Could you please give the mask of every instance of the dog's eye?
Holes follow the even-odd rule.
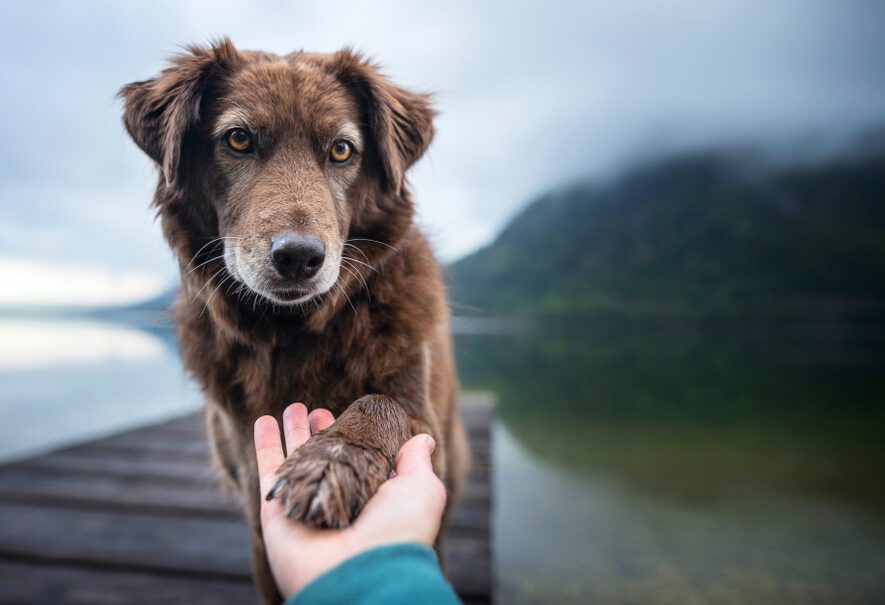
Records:
[[[230,149],[238,153],[246,153],[252,150],[252,139],[250,134],[244,129],[237,128],[231,130],[226,134],[225,139],[226,143]]]
[[[352,156],[354,151],[353,147],[348,141],[342,140],[337,140],[332,146],[329,153],[330,160],[335,163],[343,163],[348,161]]]

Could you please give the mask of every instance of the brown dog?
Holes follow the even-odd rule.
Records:
[[[427,97],[401,89],[382,77],[374,66],[348,50],[328,55],[297,52],[283,57],[263,52],[238,51],[226,38],[210,48],[192,47],[154,79],[127,85],[120,93],[125,102],[124,123],[133,140],[159,165],[160,175],[154,199],[166,238],[180,263],[182,283],[175,311],[183,362],[205,390],[208,431],[215,456],[229,485],[240,493],[253,531],[253,572],[265,602],[280,600],[267,566],[260,530],[258,483],[252,445],[252,424],[261,414],[279,415],[294,400],[328,408],[340,417],[332,427],[307,443],[281,470],[275,493],[294,517],[321,527],[341,527],[350,523],[381,482],[389,477],[398,446],[416,432],[429,432],[437,442],[433,464],[452,494],[457,492],[467,465],[466,439],[458,415],[447,306],[439,267],[424,237],[413,224],[414,205],[403,174],[423,153],[433,137],[432,112]]]

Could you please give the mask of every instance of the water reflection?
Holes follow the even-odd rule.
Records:
[[[885,594],[885,444],[880,440],[885,418],[885,347],[877,334],[866,328],[821,331],[767,326],[592,326],[545,327],[519,334],[461,335],[456,339],[463,386],[497,391],[501,421],[496,448],[496,527],[500,602],[514,603],[871,602]]]
[[[65,319],[25,319],[9,318],[0,321],[0,460],[8,460],[161,419],[198,408],[201,402],[197,390],[184,375],[169,330],[142,329],[87,320]]]
[[[73,364],[77,365],[99,363],[116,359],[132,361],[140,361],[158,357],[163,353],[163,344],[156,339],[140,331],[93,321],[0,319],[0,371],[5,371]]]

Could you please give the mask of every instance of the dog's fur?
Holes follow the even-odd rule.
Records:
[[[265,602],[280,599],[268,570],[260,531],[258,482],[252,443],[252,424],[263,413],[279,417],[287,404],[301,400],[311,407],[327,407],[340,418],[332,427],[310,441],[280,471],[281,482],[274,491],[294,517],[320,527],[347,526],[380,483],[389,477],[399,444],[417,432],[429,432],[438,442],[432,462],[452,495],[457,492],[467,465],[466,438],[458,415],[447,306],[439,267],[426,240],[413,223],[413,200],[403,174],[423,153],[434,135],[428,98],[393,85],[370,63],[348,50],[326,55],[298,52],[282,57],[264,52],[238,51],[226,38],[210,47],[191,47],[155,78],[123,87],[124,124],[137,145],[158,164],[160,173],[154,199],[165,236],[180,264],[182,282],[175,313],[183,361],[205,390],[208,434],[225,482],[240,494],[253,532],[253,572]],[[268,252],[272,236],[284,231],[310,234],[325,242],[326,260],[316,278],[298,286],[294,300],[289,285],[273,274]],[[254,135],[255,151],[248,157],[237,156],[223,145],[228,128],[246,128]],[[329,164],[329,144],[341,136],[352,142],[356,154],[346,166]]]

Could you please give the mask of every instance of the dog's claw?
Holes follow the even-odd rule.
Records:
[[[284,478],[280,477],[277,480],[271,488],[265,497],[266,501],[270,501],[274,499],[282,487],[286,482]]]

